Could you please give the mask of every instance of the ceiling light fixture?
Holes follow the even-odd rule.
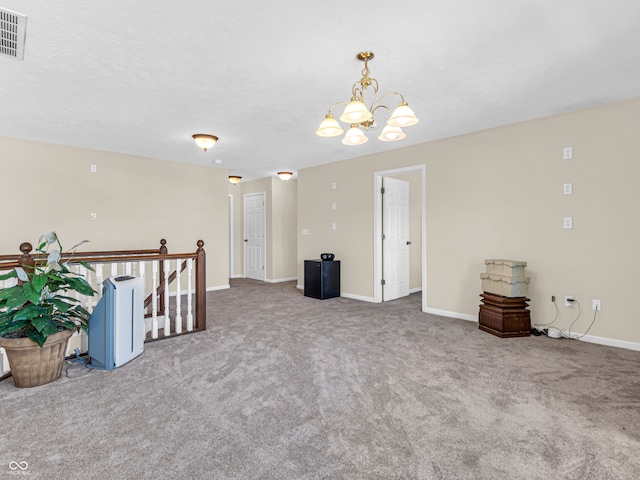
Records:
[[[241,181],[242,177],[238,176],[229,176],[228,178],[230,183],[234,185],[236,185]]]
[[[217,136],[206,134],[193,134],[193,138],[198,146],[206,152],[206,150],[214,146],[218,140]]]
[[[397,95],[401,98],[397,107],[391,114],[386,123],[387,124],[379,136],[379,140],[388,142],[401,140],[407,136],[401,129],[416,124],[420,121],[405,101],[403,95],[398,92],[388,92],[377,99],[378,87],[378,80],[369,76],[368,62],[375,57],[374,53],[369,51],[359,52],[356,58],[366,64],[361,72],[362,78],[354,83],[352,90],[352,96],[349,102],[338,102],[332,105],[315,133],[322,137],[334,137],[343,134],[344,130],[334,117],[331,111],[335,106],[345,104],[345,108],[339,119],[350,126],[341,143],[351,146],[362,145],[369,140],[359,126],[363,126],[366,131],[375,124],[374,116],[377,110],[381,108],[391,112],[390,108],[381,103],[383,99],[391,95]],[[365,93],[370,86],[373,91],[373,98],[369,107],[366,106]]]
[[[286,181],[288,181],[293,175],[293,173],[292,172],[284,171],[280,171],[282,172],[278,172],[277,174],[281,180]]]

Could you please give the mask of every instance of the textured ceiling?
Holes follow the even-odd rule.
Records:
[[[640,0],[416,0],[396,2],[370,0],[366,2],[278,0],[270,2],[105,0],[101,2],[25,0],[0,0],[0,7],[28,15],[24,62],[0,56],[0,135],[224,168],[247,179],[265,177],[283,169],[293,170],[568,111],[640,95]],[[394,143],[378,142],[379,129],[370,134],[370,142],[358,147],[342,146],[339,138],[320,138],[313,134],[331,104],[347,100],[363,66],[354,56],[362,50],[373,50],[377,57],[369,64],[372,76],[380,81],[380,92],[401,91],[421,121],[406,130],[407,139]],[[211,133],[221,138],[216,146],[205,153],[190,138],[193,133]]]

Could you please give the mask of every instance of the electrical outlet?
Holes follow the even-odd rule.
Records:
[[[600,311],[601,309],[601,300],[597,299],[592,299],[592,310],[596,311]]]
[[[565,296],[564,299],[564,306],[568,308],[573,308],[574,299],[573,296]]]
[[[566,159],[572,159],[573,156],[572,147],[565,147],[563,150],[563,158]]]
[[[567,183],[563,184],[563,191],[564,195],[570,195],[573,193],[572,188],[572,183]]]

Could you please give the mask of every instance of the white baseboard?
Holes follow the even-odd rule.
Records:
[[[240,278],[244,278],[244,275],[239,274],[236,274],[231,276],[229,277],[233,279]]]
[[[292,277],[276,279],[265,279],[265,282],[268,283],[279,283],[284,282],[297,280],[297,275],[296,277]]]
[[[446,317],[453,318],[461,319],[473,322],[478,323],[478,315],[471,315],[448,311],[428,307],[422,311],[424,312]]]
[[[410,288],[409,293],[412,294],[417,292],[421,292],[422,291],[422,287],[416,287],[418,288],[411,289]]]
[[[342,292],[340,294],[341,297],[363,301],[371,303],[377,303],[373,297],[369,297],[358,295]],[[296,288],[299,289],[303,290],[304,289],[304,285],[296,285]]]
[[[620,340],[613,339],[589,335],[585,335],[585,336],[577,339],[585,342],[620,348],[622,348],[636,351],[640,351],[640,343],[637,343]]]
[[[224,285],[222,285],[210,287],[207,287],[206,291],[208,292],[213,291],[228,289],[230,288],[230,285],[228,284]]]
[[[380,303],[375,300],[375,298],[371,297],[364,296],[342,292],[341,292],[340,296],[351,299],[368,302],[371,303]]]
[[[572,338],[575,335],[575,339],[582,341],[601,345],[627,349],[636,351],[640,351],[640,343],[631,342],[603,337],[600,337],[591,335],[587,335],[578,338],[580,334],[572,334]],[[424,312],[451,318],[456,318],[471,321],[477,323],[478,321],[478,316],[453,312],[431,308],[426,308]]]

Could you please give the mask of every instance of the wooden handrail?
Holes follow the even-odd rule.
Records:
[[[148,296],[143,303],[146,309],[152,301],[153,294],[159,295],[159,311],[165,311],[165,296],[161,294],[186,268],[188,258],[195,260],[195,277],[196,282],[195,299],[196,314],[195,319],[195,331],[206,330],[206,255],[203,247],[205,242],[198,240],[197,244],[198,248],[195,253],[169,254],[166,245],[166,240],[161,238],[161,245],[159,249],[126,250],[99,252],[62,253],[62,262],[72,259],[74,263],[82,262],[91,264],[122,263],[144,261],[159,261],[158,273],[160,282],[155,292]],[[46,257],[41,254],[31,254],[33,247],[30,243],[25,242],[20,245],[21,255],[0,255],[0,271],[9,270],[20,266],[27,269],[33,269],[36,260]],[[179,272],[175,271],[165,279],[164,274],[164,260],[183,260]]]

